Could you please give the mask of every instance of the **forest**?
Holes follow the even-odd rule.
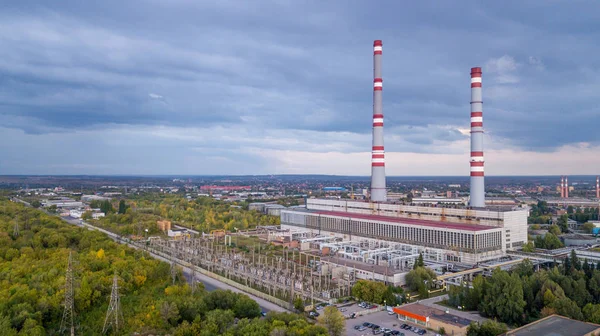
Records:
[[[453,306],[460,306],[467,310],[477,310],[483,315],[513,326],[519,326],[552,314],[558,314],[574,319],[596,323],[600,323],[600,264],[590,263],[586,260],[582,261],[573,253],[559,266],[535,271],[532,263],[528,260],[519,265],[509,272],[498,269],[494,270],[491,277],[487,278],[480,276],[475,278],[471,288],[454,286],[450,288],[449,297],[449,304]]]
[[[156,225],[157,220],[167,219],[179,225],[207,233],[212,230],[221,229],[232,231],[253,228],[259,225],[279,225],[279,217],[270,216],[254,211],[247,211],[247,204],[234,204],[205,197],[201,197],[194,200],[189,200],[179,195],[145,194],[141,195],[132,195],[130,199],[121,201],[117,206],[107,201],[95,201],[91,203],[91,208],[101,208],[107,216],[94,221],[94,225],[98,226],[121,235],[143,235],[147,229],[149,235],[160,233]],[[89,213],[83,219],[88,219]]]
[[[280,335],[327,335],[326,327],[310,324],[300,315],[270,312],[265,318],[260,318],[261,312],[257,303],[245,295],[221,290],[206,292],[201,285],[193,293],[179,270],[175,283],[171,280],[169,264],[152,259],[147,253],[115,243],[99,232],[84,229],[64,223],[60,219],[31,208],[2,199],[0,203],[0,329],[3,335],[59,335],[65,295],[65,277],[69,255],[72,254],[74,281],[74,303],[76,334],[93,335],[101,334],[110,297],[113,276],[117,274],[123,319],[118,335],[138,332],[142,334],[201,335],[267,335],[274,330],[278,330]]]

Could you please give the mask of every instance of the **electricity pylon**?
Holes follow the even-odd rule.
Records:
[[[106,316],[102,333],[105,334],[111,327],[114,334],[117,335],[121,326],[122,326],[123,320],[122,312],[120,308],[120,299],[118,291],[118,276],[115,274],[113,278],[113,282],[110,301]]]
[[[15,240],[19,235],[19,219],[20,218],[16,217],[13,231],[13,237],[15,237]]]
[[[60,333],[65,333],[65,331],[68,331],[69,335],[73,336],[75,335],[74,314],[74,303],[73,280],[72,257],[71,251],[69,254],[68,265],[66,273],[65,284],[65,289],[64,310],[60,329]]]
[[[177,272],[177,270],[175,260],[175,247],[173,247],[173,248],[170,255],[171,259],[170,271],[172,279],[172,284],[174,285],[176,280]]]

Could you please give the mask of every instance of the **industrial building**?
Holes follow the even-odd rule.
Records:
[[[509,331],[503,335],[522,336],[587,336],[598,335],[600,332],[600,325],[591,323],[574,320],[560,315],[551,315],[549,316],[513,330]]]
[[[405,205],[388,201],[386,186],[384,149],[383,142],[382,77],[381,70],[382,42],[378,39],[374,43],[373,135],[371,165],[371,189],[369,201],[341,199],[306,199],[306,209],[281,209],[281,229],[293,231],[302,230],[315,239],[334,238],[347,242],[365,241],[394,243],[406,246],[418,247],[421,254],[426,249],[434,251],[432,259],[436,262],[456,263],[473,265],[505,256],[507,251],[520,248],[527,242],[527,223],[528,209],[505,204],[496,206],[486,205],[484,177],[482,80],[481,67],[471,68],[471,103],[470,124],[471,128],[470,171],[470,195],[468,201],[459,198],[453,199],[420,198],[415,200],[422,205]],[[366,261],[374,266],[388,263],[387,259]],[[329,244],[326,240],[320,247]],[[341,254],[345,258],[351,258],[346,254]]]
[[[448,335],[466,335],[468,327],[472,321],[446,312],[442,310],[417,303],[413,303],[399,307],[393,307],[393,312],[396,313],[400,321],[405,321],[416,324],[420,326],[434,330],[444,329]]]

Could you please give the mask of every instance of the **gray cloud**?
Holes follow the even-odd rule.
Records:
[[[356,1],[344,6],[319,2],[271,1],[240,2],[146,1],[84,3],[69,0],[49,5],[45,2],[27,0],[8,4],[0,15],[0,121],[4,127],[43,137],[73,133],[80,129],[91,131],[165,127],[170,130],[201,130],[215,134],[202,134],[203,144],[193,148],[220,148],[233,151],[236,142],[225,137],[239,137],[246,146],[274,150],[308,148],[312,151],[334,150],[354,153],[368,149],[370,140],[372,69],[371,40],[384,39],[384,105],[387,150],[435,153],[442,153],[454,143],[465,140],[469,121],[469,67],[484,67],[484,116],[486,129],[497,146],[504,145],[525,150],[550,151],[567,144],[600,143],[596,130],[600,117],[597,101],[600,63],[596,58],[598,4],[587,2],[585,13],[565,3],[539,4],[508,1],[501,4],[470,2],[409,5],[391,2],[378,6]],[[148,145],[165,138],[147,139]]]

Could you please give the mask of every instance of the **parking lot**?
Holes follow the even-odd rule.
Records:
[[[412,326],[416,326],[422,329],[424,327],[398,320],[396,313],[390,316],[386,310],[358,317],[354,319],[346,319],[346,335],[356,336],[369,335],[373,335],[373,329],[368,328],[362,331],[354,329],[354,325],[361,325],[365,322],[373,323],[378,325],[382,328],[387,328],[399,331],[407,336],[417,336],[417,334],[411,331],[401,329],[400,326],[405,323]],[[428,331],[425,335],[434,336],[436,332]],[[360,308],[356,305],[352,305],[360,310]]]

